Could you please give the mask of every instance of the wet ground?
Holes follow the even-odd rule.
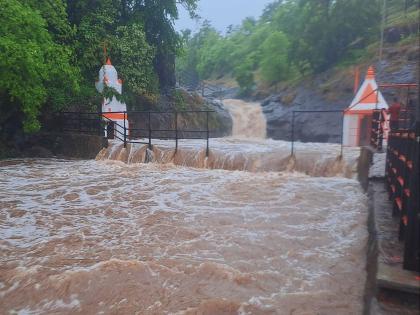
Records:
[[[298,173],[264,172],[254,173],[250,172],[185,168],[167,164],[127,164],[109,161],[22,160],[2,163],[0,167],[0,314],[294,314],[362,314],[365,281],[367,201],[357,180],[340,177],[311,177]]]

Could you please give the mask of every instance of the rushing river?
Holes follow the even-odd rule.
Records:
[[[336,161],[338,146],[299,145],[299,152],[293,161],[295,168],[279,172],[276,166],[257,167],[256,164],[275,165],[280,162],[273,157],[286,150],[287,144],[278,142],[278,152],[274,141],[221,139],[212,141],[213,159],[218,160],[218,155],[252,157],[255,167],[241,167],[239,160],[228,168],[201,157],[202,143],[181,143],[185,155],[197,148],[191,161],[204,160],[198,164],[165,160],[169,147],[163,140],[154,155],[155,163],[141,164],[134,161],[136,152],[146,152],[141,148],[123,148],[114,143],[98,155],[98,161],[73,161],[48,159],[0,161],[0,314],[313,314],[361,314],[363,309],[367,232],[367,211],[366,198],[352,174],[355,151],[348,151],[336,172],[329,172],[331,159]],[[323,157],[314,169],[307,156]],[[260,157],[273,154],[268,161]]]

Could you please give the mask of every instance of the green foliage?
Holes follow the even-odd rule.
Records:
[[[173,99],[175,104],[175,109],[179,111],[181,111],[186,110],[187,106],[187,104],[183,94],[180,90],[174,90],[172,96]]]
[[[0,17],[2,22],[0,33],[0,131],[7,117],[24,117],[23,126],[25,131],[30,132],[38,130],[40,126],[38,118],[42,111],[58,110],[66,107],[92,110],[100,107],[100,98],[94,86],[100,68],[105,61],[104,45],[124,82],[124,90],[129,107],[141,106],[139,99],[154,100],[160,90],[175,86],[174,73],[175,55],[180,49],[180,38],[173,28],[173,24],[178,15],[178,5],[184,6],[193,17],[197,0],[0,0]],[[115,91],[105,90],[105,94],[116,95]]]
[[[95,80],[99,68],[104,62],[103,46],[106,46],[113,63],[117,68],[125,83],[124,92],[128,97],[129,106],[133,107],[137,105],[136,99],[141,95],[150,95],[159,93],[159,87],[163,90],[175,85],[174,60],[180,46],[180,39],[173,27],[174,20],[178,15],[177,4],[183,5],[193,16],[197,0],[103,0],[99,1],[91,0],[67,0],[68,6],[69,19],[77,28],[76,36],[78,57],[78,63],[88,84]],[[95,93],[93,87],[91,93]]]
[[[418,30],[419,19],[420,15],[420,6],[418,2],[416,5],[415,0],[410,0],[412,1],[408,1],[406,9],[401,1],[392,1],[389,5],[388,12],[389,16],[387,19],[387,27],[407,27],[414,26],[414,28]]]
[[[78,70],[71,65],[72,52],[68,47],[56,44],[47,30],[45,21],[38,12],[16,0],[0,0],[0,17],[2,24],[0,31],[0,89],[1,95],[7,95],[7,100],[14,103],[19,107],[12,110],[20,110],[24,115],[23,127],[26,132],[37,131],[40,126],[37,118],[43,104],[49,102],[56,107],[60,107],[64,105],[67,96],[78,89],[77,78]]]
[[[102,97],[107,99],[111,99],[115,97],[117,100],[122,102],[126,100],[125,99],[122,94],[119,94],[117,90],[113,88],[108,86],[104,86],[103,90],[101,94]]]
[[[73,42],[76,30],[72,27],[68,21],[66,9],[67,9],[65,2],[62,0],[22,0],[21,3],[26,4],[34,10],[38,11],[45,21],[49,32],[53,39],[56,43],[65,44],[72,44]]]
[[[297,70],[303,75],[313,73],[319,73],[341,62],[351,62],[359,59],[359,52],[372,42],[378,38],[381,15],[381,5],[382,1],[378,0],[277,0],[269,4],[259,20],[246,18],[239,27],[230,27],[224,36],[220,35],[207,21],[198,33],[192,36],[187,32],[188,36],[184,37],[185,51],[181,60],[177,65],[177,70],[180,75],[186,73],[193,74],[200,79],[216,78],[225,75],[234,75],[242,89],[249,90],[252,85],[254,73],[260,74],[262,79],[269,84],[273,84],[296,77]],[[389,0],[394,3],[399,0]]]
[[[252,61],[249,59],[244,61],[241,65],[235,67],[234,74],[235,78],[239,85],[241,90],[241,94],[246,95],[250,93],[255,85],[254,79],[253,66]]]
[[[130,25],[117,27],[115,36],[112,41],[112,50],[113,60],[118,61],[118,70],[122,79],[124,80],[124,88],[133,93],[140,94],[151,92],[158,93],[158,79],[153,68],[153,59],[155,55],[155,49],[147,43],[144,31],[141,25],[137,24],[132,24]]]
[[[261,71],[264,80],[270,83],[275,83],[284,80],[288,79],[288,58],[289,42],[285,34],[281,32],[273,32],[264,42],[262,46]]]

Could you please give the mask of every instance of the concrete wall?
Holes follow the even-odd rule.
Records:
[[[373,157],[373,149],[369,147],[362,147],[361,150],[360,156],[358,162],[357,170],[358,174],[358,179],[362,186],[365,191],[368,189],[369,181],[369,170],[372,163]]]

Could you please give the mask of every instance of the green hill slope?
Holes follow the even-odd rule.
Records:
[[[231,28],[224,37],[215,31],[207,22],[197,34],[184,33],[185,52],[177,61],[178,76],[187,81],[205,80],[220,84],[225,83],[231,87],[233,81],[240,87],[242,96],[253,96],[259,98],[281,91],[286,87],[302,84],[317,77],[329,76],[331,80],[319,87],[327,94],[336,80],[341,81],[351,77],[355,65],[363,68],[369,64],[375,64],[381,73],[396,71],[407,61],[411,62],[417,58],[418,51],[419,9],[417,1],[387,0],[385,8],[382,0],[348,1],[343,0],[318,2],[293,0],[287,2],[277,1],[269,5],[259,20],[245,19],[241,26]],[[382,27],[384,40],[383,63],[378,64],[380,53],[380,40]]]

